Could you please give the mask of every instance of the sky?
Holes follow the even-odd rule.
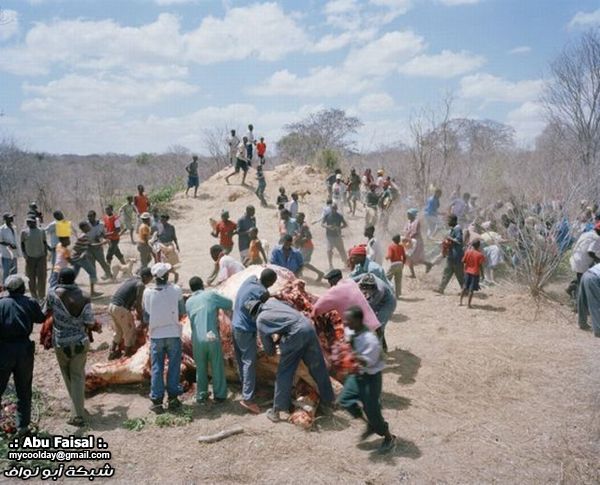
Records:
[[[424,110],[438,114],[444,97],[453,97],[453,116],[496,120],[514,126],[518,143],[529,147],[544,127],[544,113],[538,99],[550,74],[548,65],[564,47],[588,29],[600,26],[599,0],[301,0],[243,2],[231,0],[0,0],[0,137],[13,139],[26,150],[55,153],[119,153],[162,152],[177,145],[206,154],[206,130],[235,128],[242,134],[249,122],[272,145],[284,132],[284,126],[322,108],[340,108],[364,121],[357,138],[359,149],[367,151],[408,139],[408,122]]]

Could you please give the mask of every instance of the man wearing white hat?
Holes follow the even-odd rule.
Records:
[[[143,315],[142,323],[149,326],[151,363],[151,383],[150,398],[152,402],[151,409],[158,414],[164,410],[163,404],[165,389],[164,376],[164,358],[168,356],[167,380],[166,384],[169,409],[178,409],[181,405],[178,397],[182,392],[179,381],[182,356],[181,337],[182,326],[180,320],[186,313],[182,290],[179,286],[168,282],[168,276],[172,266],[167,263],[156,263],[151,268],[151,273],[155,280],[155,286],[146,288],[143,293],[142,302]]]
[[[332,186],[331,191],[331,197],[334,204],[336,204],[341,214],[343,214],[344,210],[344,204],[346,188],[345,184],[343,182],[341,173],[336,174],[336,179]]]

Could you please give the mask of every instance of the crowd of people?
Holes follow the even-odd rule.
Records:
[[[329,195],[317,221],[308,222],[297,191],[288,195],[282,186],[276,200],[278,239],[273,246],[259,237],[255,206],[249,205],[235,223],[224,209],[218,221],[211,220],[212,236],[218,241],[207,250],[215,266],[205,282],[199,275],[189,279],[189,295],[178,285],[179,241],[168,214],[153,207],[142,185],[116,210],[109,204],[100,219],[92,209],[85,220],[75,225],[58,209],[47,226],[35,202],[30,205],[22,233],[17,232],[13,214],[5,213],[0,235],[4,296],[0,302],[0,394],[4,392],[12,374],[18,399],[18,433],[29,433],[34,347],[29,338],[34,324],[53,317],[52,346],[72,403],[71,425],[84,425],[85,363],[92,331],[102,331],[94,319],[92,300],[102,295],[96,290],[98,263],[103,273],[102,280],[113,280],[120,270],[127,276],[112,296],[108,307],[113,331],[108,360],[132,356],[140,323],[150,339],[151,377],[150,391],[151,409],[158,414],[167,409],[181,408],[180,364],[182,360],[181,319],[188,316],[192,331],[193,355],[196,366],[196,401],[203,404],[209,397],[209,368],[214,402],[226,401],[228,395],[217,312],[229,312],[242,395],[240,405],[251,414],[261,412],[255,398],[258,341],[266,354],[280,353],[273,404],[265,415],[275,423],[290,410],[294,377],[300,361],[305,363],[319,391],[322,413],[331,415],[336,405],[324,355],[310,318],[268,293],[278,276],[267,264],[283,267],[301,278],[307,269],[330,286],[314,305],[313,318],[336,309],[341,316],[360,370],[347,378],[337,404],[367,423],[363,439],[375,433],[383,437],[381,452],[393,450],[395,438],[381,412],[382,373],[388,348],[384,332],[402,296],[404,267],[410,278],[417,278],[415,268],[421,265],[427,274],[435,265],[445,262],[436,292],[442,295],[454,276],[461,288],[459,303],[472,307],[473,294],[483,285],[496,284],[495,270],[501,265],[521,265],[529,240],[552,240],[554,250],[563,254],[574,243],[570,264],[577,276],[568,291],[578,303],[580,327],[587,328],[587,316],[591,313],[593,333],[600,337],[600,223],[594,208],[585,207],[576,224],[569,224],[558,207],[529,206],[512,201],[481,208],[476,197],[456,189],[442,210],[442,189],[434,188],[423,208],[407,207],[405,229],[387,240],[390,217],[404,204],[397,184],[380,168],[374,176],[369,168],[361,176],[354,168],[346,175],[338,168],[324,180]],[[266,207],[264,170],[266,147],[263,137],[256,141],[250,124],[241,141],[232,129],[228,144],[233,172],[226,175],[226,182],[242,171],[242,185],[256,155],[257,197]],[[242,282],[234,302],[211,288],[254,264],[266,265],[259,277],[253,275]],[[315,248],[312,231],[315,224],[325,235],[328,269],[319,269],[311,263]],[[364,241],[347,249],[344,234],[350,218],[360,218],[364,214]],[[198,156],[185,167],[194,198],[199,190]],[[138,251],[137,265],[126,261],[119,243],[127,235]],[[75,281],[82,268],[89,277],[90,294],[84,293]],[[18,273],[18,256],[24,257],[26,279]],[[240,258],[234,256],[235,238]],[[165,357],[169,360],[165,381]],[[435,249],[428,255],[426,244]]]

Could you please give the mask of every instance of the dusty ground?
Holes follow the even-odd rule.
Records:
[[[431,290],[440,278],[439,267],[426,276],[420,268],[417,280],[405,278],[404,295],[388,331],[389,353],[384,378],[383,411],[399,441],[396,452],[383,458],[373,453],[380,440],[356,443],[363,426],[338,411],[334,419],[320,419],[314,432],[307,432],[287,424],[271,424],[263,415],[252,417],[242,413],[237,402],[238,387],[231,385],[232,401],[221,406],[196,407],[190,398],[187,403],[195,419],[187,426],[158,428],[148,410],[147,386],[116,388],[89,398],[86,405],[91,416],[89,431],[101,435],[109,442],[118,481],[173,481],[216,483],[282,482],[293,483],[598,483],[599,423],[600,342],[578,329],[568,308],[552,303],[538,307],[526,296],[503,287],[484,291],[476,302],[479,308],[471,311],[457,307],[457,284],[453,282],[446,296],[434,296]],[[220,174],[201,186],[202,199],[177,198],[172,209],[182,251],[182,283],[195,273],[205,277],[210,271],[208,247],[216,241],[209,234],[208,217],[218,218],[221,208],[228,208],[236,220],[248,203],[259,205],[252,191],[237,185],[226,186]],[[41,427],[56,433],[74,432],[65,423],[69,404],[53,354],[37,349],[34,384],[48,395],[48,413],[41,422]],[[310,221],[316,220],[325,199],[320,175],[286,166],[267,173],[268,193],[272,201],[280,183],[289,190],[310,189],[312,193],[301,206]],[[245,433],[211,445],[199,445],[196,436],[219,431],[237,424],[243,425]],[[261,237],[275,242],[276,227],[275,209],[256,209]],[[326,268],[323,230],[314,226],[316,266]],[[362,241],[362,218],[350,218],[351,228],[345,233],[348,244]],[[139,432],[124,429],[124,420],[139,417],[149,418],[149,423]],[[90,354],[89,362],[106,359],[106,350]],[[325,287],[314,285],[311,274],[307,275],[310,290],[319,294]],[[109,328],[92,347],[110,339]],[[109,296],[115,288],[111,284],[98,288]],[[125,252],[135,254],[134,247],[124,241]],[[396,224],[404,223],[400,213]]]

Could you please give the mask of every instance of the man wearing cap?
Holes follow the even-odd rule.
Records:
[[[387,344],[385,338],[385,328],[396,307],[396,299],[393,290],[383,281],[370,272],[361,276],[359,283],[359,287],[370,306],[375,313],[381,325],[378,335],[380,336],[384,352],[387,352]]]
[[[47,263],[47,247],[46,236],[44,230],[38,227],[37,221],[34,217],[29,216],[26,221],[27,226],[21,233],[21,248],[26,264],[26,275],[29,281],[29,290],[32,297],[39,301],[45,297],[46,293]]]
[[[223,282],[233,275],[244,270],[245,268],[242,263],[236,260],[231,256],[225,253],[223,249],[220,245],[215,245],[210,248],[210,254],[215,264],[213,271],[208,279],[208,285],[217,285]]]
[[[148,268],[144,268],[140,271],[140,275],[129,279],[122,283],[113,295],[108,308],[108,312],[112,319],[113,335],[113,340],[109,355],[107,360],[113,360],[121,357],[120,347],[123,343],[125,356],[132,356],[136,338],[136,331],[134,314],[131,312],[135,311],[139,319],[141,319],[142,313],[142,299],[145,288],[152,280],[151,270]]]
[[[264,303],[253,300],[246,301],[246,307],[255,319],[263,348],[267,355],[275,355],[277,343],[280,351],[279,362],[276,377],[273,407],[267,411],[267,417],[272,421],[277,423],[280,419],[280,411],[288,412],[291,407],[291,393],[296,372],[299,364],[303,361],[317,386],[323,409],[330,409],[334,402],[334,395],[324,358],[317,334],[310,320],[300,312],[285,303],[271,297]]]
[[[148,267],[148,266],[152,260],[152,249],[150,245],[151,229],[150,223],[151,217],[147,211],[141,214],[141,222],[138,229],[138,242],[137,247],[140,257],[141,269]]]
[[[202,279],[196,276],[189,279],[189,286],[193,293],[186,302],[186,312],[190,320],[192,335],[193,356],[196,366],[196,401],[200,403],[204,402],[209,398],[208,385],[208,368],[210,365],[214,402],[224,402],[227,397],[227,387],[218,318],[219,310],[226,311],[229,315],[233,305],[231,300],[212,290],[205,291]]]
[[[221,214],[221,219],[218,223],[214,224],[213,230],[211,234],[215,238],[219,237],[219,244],[226,255],[229,254],[233,248],[233,236],[237,228],[237,225],[229,219],[229,213],[227,210],[223,210]]]
[[[372,273],[376,276],[391,288],[391,284],[387,278],[384,270],[382,266],[370,260],[367,256],[367,250],[365,245],[360,245],[353,247],[350,251],[350,262],[352,270],[349,277],[356,281],[360,280],[362,275],[368,273]]]
[[[0,254],[2,262],[3,276],[3,285],[5,282],[9,275],[17,274],[18,243],[16,230],[13,224],[14,222],[14,215],[10,213],[5,213],[3,216],[4,224],[0,228]]]
[[[313,316],[316,317],[335,310],[342,316],[351,306],[357,306],[361,308],[363,312],[365,325],[372,331],[376,331],[381,325],[377,317],[355,281],[349,278],[343,279],[342,272],[338,269],[334,269],[325,274],[324,278],[329,282],[330,288],[322,295],[318,299],[313,307]]]
[[[168,282],[168,275],[172,265],[165,263],[155,263],[151,269],[151,273],[155,278],[155,286],[145,288],[142,299],[143,324],[149,326],[151,363],[151,383],[150,398],[152,402],[151,410],[157,413],[162,412],[165,389],[164,374],[164,359],[168,356],[168,365],[166,386],[168,398],[168,406],[170,410],[179,408],[181,404],[178,397],[182,392],[179,382],[182,357],[181,336],[182,326],[180,322],[181,318],[185,316],[185,305],[181,288],[177,285]]]
[[[27,433],[31,414],[32,384],[35,344],[29,339],[34,323],[40,323],[44,322],[44,316],[38,303],[25,296],[25,283],[21,277],[16,275],[7,276],[5,284],[9,297],[0,298],[0,400],[4,393],[11,375],[13,376],[17,398],[17,430],[20,435]]]
[[[282,243],[274,248],[271,253],[270,259],[269,263],[286,268],[297,276],[301,272],[303,265],[303,257],[299,250],[292,246],[293,238],[291,235],[287,234],[283,236]]]
[[[252,300],[266,301],[269,297],[268,289],[277,281],[277,274],[270,268],[266,268],[261,272],[260,277],[250,276],[241,284],[236,296],[232,320],[234,347],[242,389],[242,397],[241,406],[253,414],[257,414],[261,411],[254,401],[255,394],[257,350],[256,339],[257,328],[256,323],[245,306],[246,302]]]
[[[348,226],[342,214],[338,213],[338,208],[336,204],[332,204],[330,212],[323,217],[321,224],[326,230],[327,250],[327,254],[329,265],[329,269],[333,268],[332,258],[334,249],[338,251],[340,257],[345,265],[347,260],[346,253],[342,236],[342,230]]]

